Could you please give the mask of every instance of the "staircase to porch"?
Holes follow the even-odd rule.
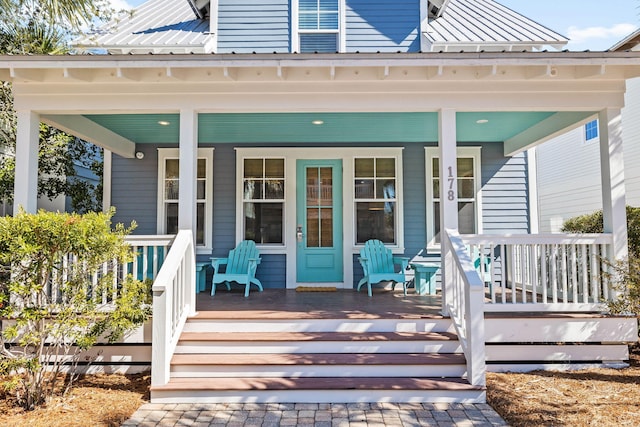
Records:
[[[406,317],[381,313],[363,315],[359,311],[329,310],[318,311],[307,305],[305,312],[288,311],[282,301],[269,312],[260,309],[235,311],[200,311],[186,322],[170,364],[170,379],[166,385],[152,387],[151,395],[153,402],[200,402],[205,403],[242,402],[480,402],[485,400],[485,387],[472,386],[466,379],[466,361],[450,319],[433,314]],[[317,294],[312,297],[320,304],[323,298]]]

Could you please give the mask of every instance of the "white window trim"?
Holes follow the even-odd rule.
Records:
[[[214,147],[198,148],[198,159],[206,159],[206,165],[205,205],[204,234],[205,238],[204,245],[196,245],[196,253],[205,253],[210,254],[213,248],[213,163]],[[164,188],[165,171],[166,159],[179,159],[179,148],[158,148],[158,159],[157,224],[157,233],[161,235],[166,234],[165,217]]]
[[[385,243],[385,246],[393,250],[402,248],[404,252],[404,245],[403,236],[404,234],[403,213],[401,205],[403,205],[402,198],[403,193],[401,180],[402,172],[402,152],[398,155],[372,155],[370,154],[353,156],[354,171],[350,177],[352,186],[353,187],[356,179],[355,174],[355,163],[356,159],[370,159],[393,158],[395,161],[395,176],[396,188],[394,202],[396,206],[395,210],[396,214],[394,232],[396,243],[392,244]],[[353,217],[353,241],[357,243],[357,231],[356,204],[359,202],[383,202],[386,200],[373,198],[367,199],[355,199],[355,188],[353,188],[354,196],[352,197],[354,214]],[[355,247],[360,248],[364,247],[364,243],[360,244],[355,243]]]
[[[439,151],[438,147],[425,147],[425,168],[426,190],[426,226],[427,250],[440,251],[440,244],[435,242],[435,215],[433,211],[434,196],[433,191],[433,185],[431,181],[432,175],[432,159],[439,157]],[[476,208],[475,217],[477,234],[482,234],[483,230],[482,207],[482,200],[481,193],[482,189],[481,162],[481,147],[457,147],[457,157],[470,157],[474,158],[475,195],[475,204]]]
[[[291,25],[292,33],[291,48],[292,52],[300,53],[300,33],[338,33],[338,44],[337,42],[338,51],[342,53],[346,52],[346,39],[345,35],[346,23],[346,0],[338,0],[338,22],[339,28],[336,30],[299,30],[299,0],[291,0]]]

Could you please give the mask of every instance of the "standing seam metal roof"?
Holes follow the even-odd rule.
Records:
[[[129,14],[111,22],[101,29],[100,33],[91,35],[75,41],[74,44],[79,47],[92,47],[110,49],[135,49],[140,47],[149,48],[182,48],[186,47],[192,49],[199,47],[203,47],[210,37],[209,30],[209,20],[203,20],[197,19],[188,2],[181,0],[150,0],[135,9]]]
[[[426,27],[425,36],[433,43],[441,44],[452,43],[480,44],[487,43],[553,45],[562,45],[568,42],[567,38],[530,19],[525,17],[502,5],[492,0],[451,0],[442,16],[429,22]]]

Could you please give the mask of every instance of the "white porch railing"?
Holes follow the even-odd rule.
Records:
[[[598,311],[603,309],[603,303],[615,296],[609,286],[606,273],[612,240],[611,234],[587,234],[583,235],[551,234],[524,235],[465,235],[461,236],[469,251],[475,267],[488,289],[490,300],[485,306],[485,311]]]
[[[127,265],[127,273],[132,274],[135,279],[142,280],[147,279],[154,280],[168,254],[171,245],[176,235],[129,235],[124,240],[132,246],[135,257],[133,261]]]
[[[465,244],[456,230],[447,229],[445,235],[446,242],[443,246],[443,257],[444,265],[453,267],[447,269],[445,275],[446,285],[444,299],[447,311],[452,320],[464,352],[467,363],[467,378],[471,385],[485,386],[486,382],[486,369],[484,315],[484,285],[467,251]]]
[[[152,336],[152,387],[167,384],[170,377],[170,362],[187,317],[195,313],[195,254],[192,231],[188,230],[181,230],[177,235],[166,258],[153,284],[153,313]]]

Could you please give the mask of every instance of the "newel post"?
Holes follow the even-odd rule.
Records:
[[[172,317],[171,312],[172,302],[165,285],[155,285],[153,288],[153,306],[152,329],[152,343],[151,386],[160,386],[168,383],[170,376],[170,358],[172,354],[170,347],[170,341],[172,337],[172,326],[171,328]]]

